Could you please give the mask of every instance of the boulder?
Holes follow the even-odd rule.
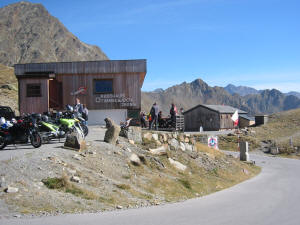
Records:
[[[133,145],[136,143],[132,140],[129,140],[128,142]]]
[[[15,193],[19,191],[19,189],[15,187],[8,186],[4,191],[7,193]]]
[[[152,139],[156,141],[158,141],[158,134],[154,133],[152,135]]]
[[[121,127],[116,124],[115,124],[113,120],[109,118],[106,118],[105,120],[107,129],[105,134],[104,141],[111,144],[116,144],[117,139],[119,135],[121,129],[119,128]]]
[[[177,150],[179,146],[179,145],[178,141],[174,138],[170,140],[170,149],[173,150]]]
[[[155,142],[157,146],[161,146],[163,144],[158,140],[156,141]]]
[[[86,148],[86,143],[84,139],[83,135],[76,131],[71,132],[73,133],[67,134],[66,139],[64,145],[64,147],[73,149],[78,151],[85,150]]]
[[[185,171],[187,167],[181,163],[172,159],[173,158],[168,158],[169,161],[171,165],[175,167],[177,169],[183,171]]]
[[[192,147],[194,146],[188,143],[185,143],[185,150],[189,152],[193,152],[194,148]]]
[[[152,139],[152,133],[148,132],[143,134],[143,138],[149,141],[153,140]]]
[[[167,148],[163,145],[159,147],[154,149],[149,149],[150,153],[154,155],[166,155],[167,154],[166,150]]]
[[[281,152],[279,152],[279,148],[277,147],[271,147],[270,149],[270,153],[273,155],[277,155]]]
[[[80,183],[80,178],[77,176],[72,176],[70,180],[77,183]]]
[[[188,137],[187,136],[184,140],[185,143],[189,143],[190,141]]]
[[[178,139],[180,142],[184,142],[184,135],[182,134],[178,136]]]
[[[179,143],[179,148],[181,151],[185,151],[186,150],[185,146],[186,145],[182,142]]]
[[[136,143],[142,143],[142,134],[141,127],[133,126],[129,126],[128,129],[126,138],[130,139],[128,140],[132,140]]]
[[[136,166],[137,166],[141,165],[141,161],[139,157],[134,153],[132,153],[129,159],[132,164]]]

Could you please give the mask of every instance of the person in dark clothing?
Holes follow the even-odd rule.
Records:
[[[158,118],[158,126],[160,127],[164,127],[164,122],[162,118],[162,111],[159,111]]]
[[[175,126],[176,121],[177,109],[174,103],[172,103],[170,111],[171,118],[172,124],[172,126]]]
[[[83,107],[82,116],[85,121],[86,126],[87,125],[88,117],[88,110],[85,104],[83,104]]]
[[[142,129],[143,127],[146,128],[146,116],[144,112],[141,112],[140,115],[140,120]]]
[[[157,104],[155,103],[154,103],[150,111],[151,116],[152,120],[150,126],[149,124],[149,129],[152,129],[154,123],[155,126],[155,129],[158,130],[158,118],[159,108]]]

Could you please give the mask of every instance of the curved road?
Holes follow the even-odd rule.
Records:
[[[263,156],[254,154],[250,156],[257,164],[263,168],[261,174],[250,180],[244,182],[233,187],[207,196],[178,203],[139,209],[124,210],[94,214],[64,215],[53,217],[46,217],[30,219],[20,219],[0,220],[0,224],[11,225],[17,225],[22,224],[35,225],[39,224],[46,225],[95,225],[93,224],[114,225],[118,224],[127,225],[199,225],[201,224],[206,225],[300,225],[300,178],[299,174],[300,170],[300,160],[287,159]]]

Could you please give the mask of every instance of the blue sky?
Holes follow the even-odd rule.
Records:
[[[87,0],[83,1],[67,0],[32,0],[31,2],[43,4],[52,15],[56,17],[73,33],[81,40],[87,43],[100,46],[110,59],[134,59],[143,58],[147,59],[147,75],[144,83],[143,90],[148,91],[157,88],[165,88],[185,81],[190,82],[199,77],[212,86],[225,86],[230,83],[237,85],[245,85],[260,89],[275,88],[284,92],[291,91],[300,91],[300,1],[296,0],[174,0],[112,0],[108,1],[100,0]],[[0,0],[1,7],[18,1]]]

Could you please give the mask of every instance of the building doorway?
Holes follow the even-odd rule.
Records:
[[[49,108],[51,108],[55,110],[61,109],[63,108],[63,104],[62,87],[62,82],[59,82],[55,79],[51,79],[50,81],[49,79]]]

